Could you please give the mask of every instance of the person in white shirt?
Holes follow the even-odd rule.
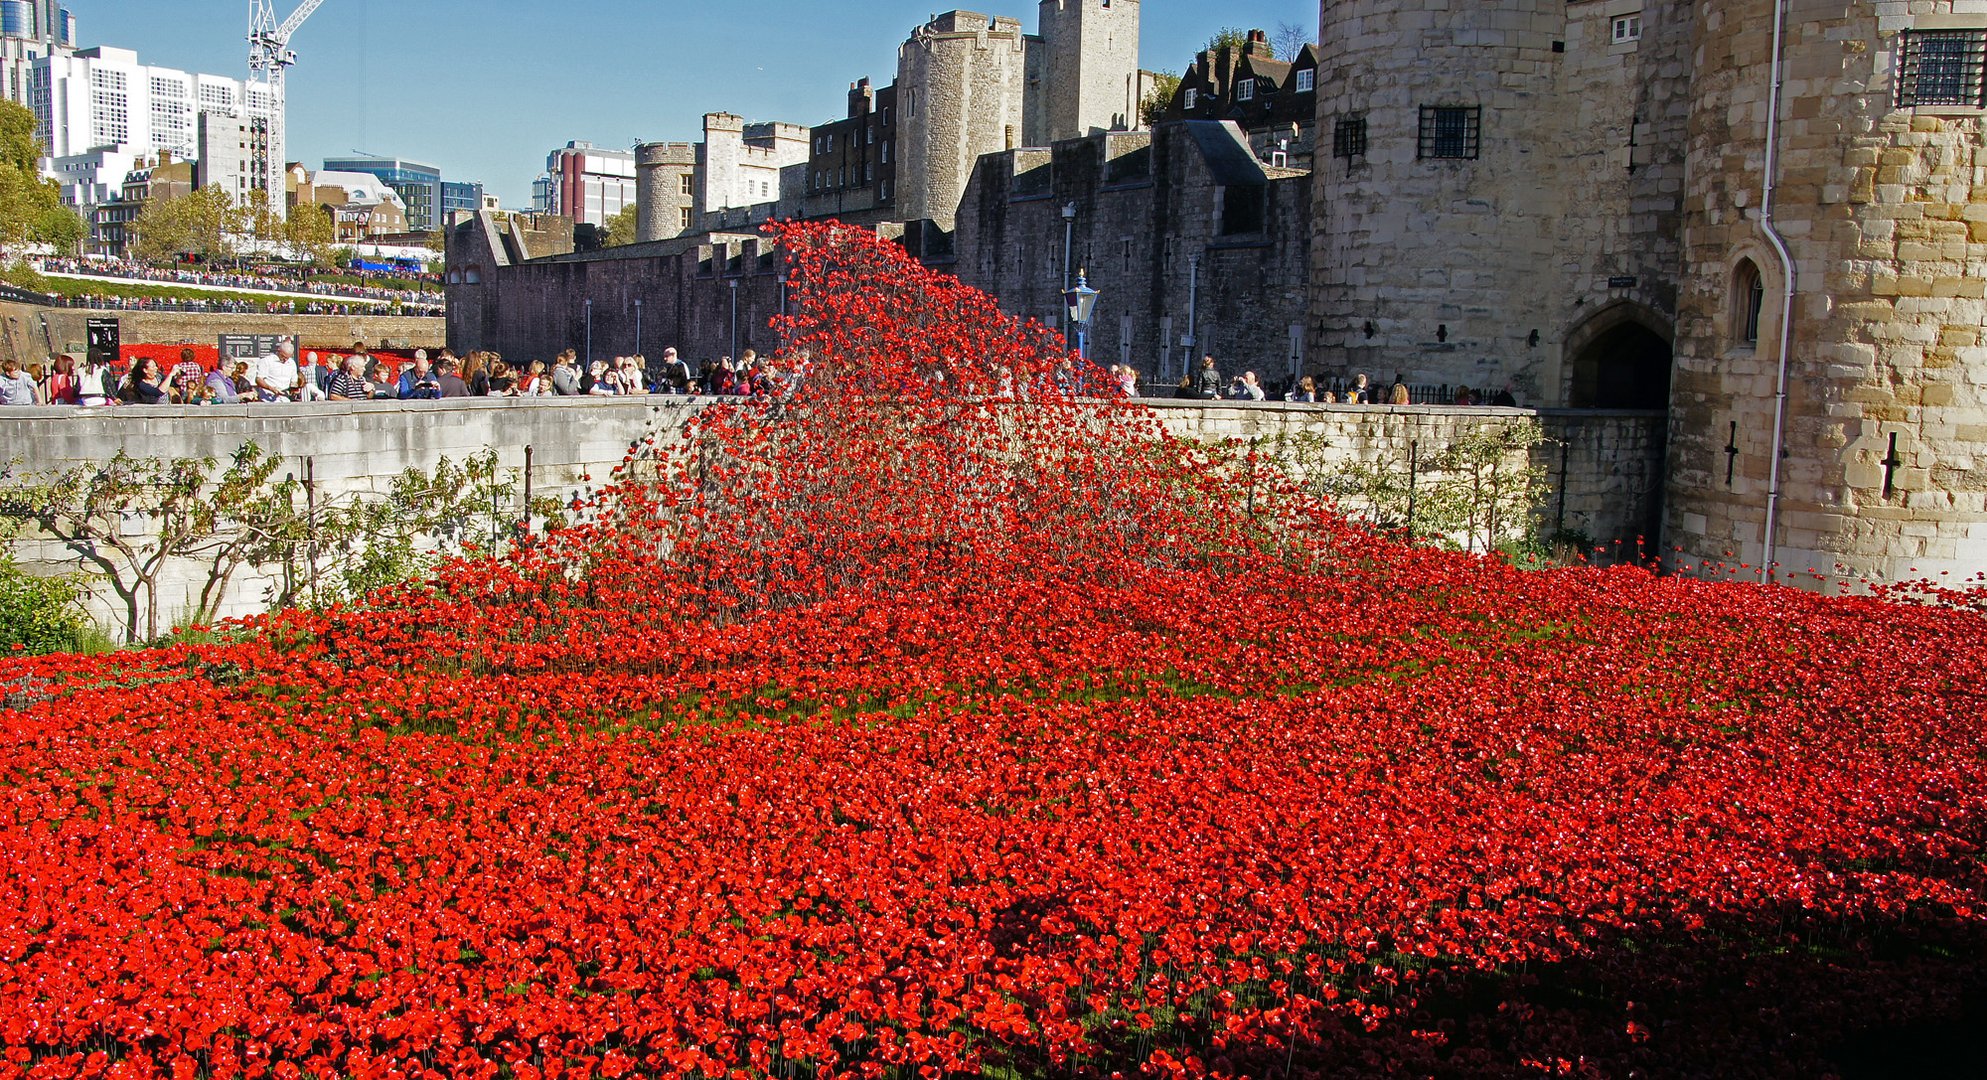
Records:
[[[295,345],[287,339],[280,339],[274,353],[259,358],[254,368],[254,379],[258,399],[264,402],[299,401],[300,372],[295,357]]]

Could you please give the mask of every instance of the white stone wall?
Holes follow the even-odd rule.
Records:
[[[249,441],[282,460],[277,476],[312,477],[324,502],[385,494],[394,478],[410,468],[432,471],[444,456],[456,462],[492,449],[505,470],[523,470],[529,446],[533,495],[566,499],[596,487],[645,439],[667,445],[701,404],[685,398],[653,397],[633,399],[475,400],[152,409],[9,409],[0,415],[0,456],[31,472],[107,460],[121,449],[138,458],[209,457],[222,464]],[[1555,489],[1566,491],[1564,526],[1604,542],[1641,536],[1660,486],[1662,420],[1654,414],[1533,412],[1507,409],[1410,408],[1198,403],[1160,400],[1149,402],[1174,434],[1201,439],[1247,439],[1308,430],[1326,435],[1331,461],[1404,460],[1411,441],[1431,456],[1471,427],[1537,415],[1554,441],[1539,451]],[[204,571],[192,564],[172,567],[161,595],[162,620],[190,611]],[[78,568],[76,554],[51,541],[25,543],[20,560],[35,572],[65,572]],[[231,588],[222,615],[241,616],[260,612],[272,581],[245,573]],[[100,588],[94,613],[107,628],[124,622],[115,597]],[[1557,521],[1557,496],[1545,507],[1548,521]]]

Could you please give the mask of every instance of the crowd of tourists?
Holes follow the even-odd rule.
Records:
[[[1289,390],[1283,393],[1282,400],[1294,403],[1407,406],[1413,404],[1446,404],[1458,406],[1487,406],[1514,407],[1518,404],[1513,387],[1509,383],[1497,392],[1482,392],[1465,385],[1445,394],[1447,400],[1415,402],[1415,395],[1400,377],[1384,391],[1362,371],[1343,384],[1320,383],[1314,376],[1305,375]],[[1225,381],[1214,356],[1204,356],[1197,371],[1181,379],[1179,385],[1180,396],[1200,400],[1266,401],[1269,395],[1255,371],[1246,371]]]
[[[26,367],[11,359],[0,372],[0,405],[224,404],[369,400],[605,396],[670,394],[790,399],[806,376],[805,356],[775,360],[748,349],[737,359],[727,356],[694,369],[673,347],[665,351],[658,366],[639,355],[584,362],[569,348],[550,360],[511,361],[494,351],[414,353],[411,360],[383,357],[356,342],[348,352],[303,353],[285,338],[272,353],[253,359],[224,359],[217,365],[204,365],[190,346],[170,368],[155,359],[136,360],[124,371],[64,353],[45,365]],[[1443,388],[1440,401],[1422,400],[1400,379],[1384,390],[1362,373],[1330,385],[1306,375],[1280,397],[1285,402],[1360,405],[1430,404],[1512,406],[1519,404],[1510,385],[1495,393],[1481,393],[1469,387]],[[1064,360],[1045,376],[1061,394],[1137,397],[1142,393],[1137,370],[1122,364],[1099,370]],[[1206,356],[1195,373],[1179,382],[1179,396],[1196,400],[1267,401],[1271,396],[1253,370],[1225,379],[1214,357]],[[1027,388],[1006,387],[1003,392],[1027,394]]]
[[[781,364],[748,350],[737,360],[725,356],[698,376],[672,347],[653,373],[645,356],[621,356],[583,364],[571,348],[548,361],[513,362],[492,351],[475,351],[460,357],[445,349],[433,358],[423,349],[404,362],[375,354],[361,342],[345,353],[308,351],[301,356],[287,338],[259,358],[224,358],[212,367],[202,363],[193,347],[182,348],[179,361],[169,366],[153,358],[136,359],[122,372],[94,358],[63,354],[30,369],[11,357],[0,366],[0,405],[189,405],[476,398],[605,397],[673,393],[789,399],[807,374],[804,359]]]
[[[300,269],[267,266],[238,270],[218,270],[195,267],[153,267],[127,262],[108,263],[66,258],[44,258],[37,263],[41,272],[117,279],[174,286],[200,286],[238,291],[277,291],[406,304],[433,303],[440,286],[434,275],[390,275],[372,271],[340,271],[339,277],[356,278],[361,282],[321,280]],[[407,280],[434,284],[434,289],[405,289]]]

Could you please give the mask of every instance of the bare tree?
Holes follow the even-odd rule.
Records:
[[[1313,43],[1314,37],[1313,29],[1300,24],[1280,21],[1271,38],[1277,59],[1294,62],[1299,56],[1306,45]]]

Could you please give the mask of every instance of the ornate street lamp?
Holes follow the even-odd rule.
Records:
[[[1080,356],[1087,356],[1087,339],[1088,327],[1100,291],[1088,287],[1084,271],[1079,270],[1076,285],[1063,294],[1069,320],[1076,330],[1077,342],[1075,352]]]

